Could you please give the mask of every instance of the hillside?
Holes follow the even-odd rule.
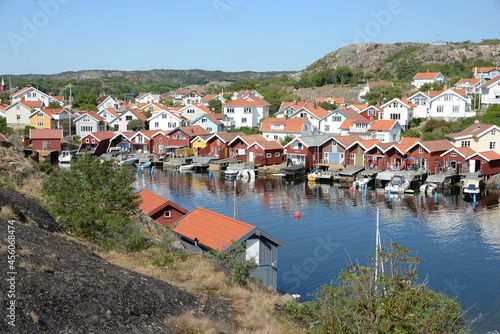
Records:
[[[344,66],[351,68],[352,70],[359,69],[366,73],[378,73],[382,71],[387,71],[394,73],[402,64],[412,63],[418,66],[438,64],[452,66],[459,63],[471,64],[479,60],[487,62],[497,62],[500,58],[500,44],[476,43],[452,43],[441,45],[437,45],[422,43],[415,43],[408,42],[404,43],[387,44],[381,43],[363,43],[348,45],[326,55],[312,64],[306,69],[291,76],[297,80],[307,73],[329,69],[335,69]]]

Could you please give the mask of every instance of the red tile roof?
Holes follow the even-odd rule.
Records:
[[[500,71],[500,67],[474,67],[473,69],[472,67],[472,72],[476,72],[480,73],[489,72],[495,69],[496,69]]]
[[[490,80],[485,82],[485,83],[480,86],[482,88],[487,88],[491,86],[493,86],[493,84],[495,84],[500,81],[500,75],[497,76]]]
[[[371,130],[388,131],[392,129],[395,125],[397,121],[395,120],[377,120],[371,125],[372,126],[368,129]]]
[[[139,204],[139,209],[149,216],[151,216],[163,209],[168,205],[172,206],[184,214],[188,213],[188,210],[185,209],[166,199],[161,196],[154,193],[147,189],[143,189],[137,193],[140,197],[141,204]]]
[[[249,145],[249,148],[254,145],[260,146],[262,149],[266,150],[270,150],[283,149],[283,147],[281,144],[274,140],[270,140],[270,141],[265,140],[263,141],[258,141],[253,143]]]
[[[498,130],[498,129],[495,125],[480,123],[475,123],[460,132],[446,135],[446,137],[450,138],[455,139],[480,136],[480,135],[493,129],[494,128]]]
[[[98,132],[94,132],[89,135],[91,135],[100,141],[110,139],[116,136],[116,134],[111,131],[100,131]]]
[[[480,78],[463,78],[465,79],[461,79],[454,85],[463,85],[467,84],[474,85],[478,84],[481,80]]]
[[[211,133],[202,127],[197,125],[195,126],[190,126],[180,127],[181,130],[191,137],[194,137],[200,135],[207,135]]]
[[[199,207],[197,207],[186,215],[178,220],[173,226],[173,231],[191,240],[196,240],[201,244],[205,246],[219,251],[223,250],[244,236],[255,228],[255,226],[242,222],[212,211]]]
[[[260,131],[284,132],[291,133],[289,132],[296,133],[301,133],[305,122],[308,120],[304,118],[287,118],[289,119],[281,118],[265,118],[261,123],[260,127]],[[272,124],[280,124],[284,125],[282,129],[271,129]]]
[[[223,106],[268,106],[271,104],[266,101],[258,97],[252,97],[250,98],[239,98],[237,99],[224,104]]]
[[[437,77],[440,73],[441,72],[421,72],[423,73],[418,73],[412,78],[415,79],[433,79]]]
[[[57,139],[62,139],[63,137],[63,130],[61,129],[30,129],[30,138],[33,139],[50,139],[48,138]]]

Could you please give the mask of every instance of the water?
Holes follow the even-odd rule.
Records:
[[[235,205],[237,219],[256,226],[290,245],[289,249],[279,248],[278,286],[281,290],[299,293],[306,300],[312,299],[314,293],[321,285],[330,283],[352,261],[367,265],[375,247],[376,208],[380,209],[380,229],[384,245],[395,242],[413,251],[422,261],[418,271],[421,278],[427,278],[430,288],[458,297],[464,309],[469,309],[465,317],[472,319],[483,313],[485,319],[473,325],[473,333],[483,333],[500,329],[500,215],[499,192],[490,193],[480,199],[476,205],[464,201],[461,195],[415,196],[402,195],[388,198],[381,189],[352,193],[347,189],[325,184],[310,184],[306,181],[289,182],[273,177],[258,177],[254,182],[236,181],[236,189],[233,182],[227,181],[219,174],[184,174],[169,170],[156,170],[153,179],[147,171],[141,174],[135,184],[137,190],[146,188],[190,210],[200,206],[228,216],[233,217]],[[300,213],[300,219],[296,219],[296,213]]]

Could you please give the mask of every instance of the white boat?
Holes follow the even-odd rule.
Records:
[[[224,176],[227,178],[235,178],[240,174],[241,170],[231,169],[226,169],[224,172]]]
[[[419,191],[421,195],[433,195],[436,191],[438,187],[437,184],[431,183],[425,183],[420,186]]]
[[[255,175],[256,177],[255,171],[252,169],[244,169],[238,172],[237,178],[247,181],[255,180]]]
[[[465,177],[462,181],[462,191],[464,195],[464,196],[468,196],[472,197],[475,195],[479,195],[481,191],[481,190],[484,186],[484,181],[479,177]]]
[[[182,165],[178,166],[178,170],[181,172],[183,172],[190,171],[194,169],[194,165],[192,164],[185,164],[187,165]]]
[[[133,165],[137,163],[139,163],[139,158],[134,156],[135,155],[125,155],[118,161],[119,165]]]
[[[73,153],[70,151],[65,150],[60,152],[58,159],[59,163],[70,163],[71,161],[74,157]]]
[[[385,191],[392,193],[403,193],[408,190],[409,190],[410,186],[410,181],[406,180],[403,175],[399,174],[394,174],[391,179],[389,183],[385,186]]]
[[[359,173],[355,180],[353,182],[352,186],[354,190],[362,190],[366,187],[364,186],[369,184],[374,182],[376,174],[373,174]]]

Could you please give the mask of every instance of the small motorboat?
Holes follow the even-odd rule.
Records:
[[[366,186],[371,184],[374,183],[376,174],[368,174],[362,172],[358,174],[356,178],[353,182],[352,186],[354,190],[363,190]]]
[[[484,186],[484,182],[482,178],[478,177],[465,177],[462,181],[462,191],[464,196],[467,196],[472,197],[475,195],[480,195],[481,191]]]
[[[392,193],[404,193],[409,190],[410,186],[410,182],[404,178],[404,176],[400,174],[394,174],[391,179],[389,183],[385,186],[385,191]]]
[[[129,154],[128,155],[122,156],[118,163],[120,165],[124,165],[122,166],[129,165],[133,165],[139,162],[139,158]]]
[[[178,168],[179,172],[183,172],[192,171],[194,169],[194,165],[192,164],[185,164],[187,165],[182,165],[178,166]]]
[[[64,150],[59,154],[58,159],[59,163],[70,163],[72,159],[73,161],[74,156],[73,152],[65,150]]]
[[[321,179],[322,171],[320,168],[314,168],[313,171],[308,174],[307,177],[309,181],[314,181],[312,182],[319,181]]]

